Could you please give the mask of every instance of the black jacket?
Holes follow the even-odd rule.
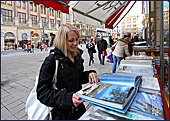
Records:
[[[75,58],[74,57],[75,61],[74,63],[59,50],[60,49],[55,48],[54,50],[54,54],[50,54],[50,55],[46,57],[41,67],[39,76],[39,80],[37,88],[37,98],[44,104],[51,107],[54,107],[53,112],[55,112],[54,115],[59,115],[59,118],[60,119],[62,119],[60,116],[65,115],[64,119],[69,119],[70,116],[73,108],[75,108],[72,101],[72,94],[78,91],[82,88],[81,84],[88,83],[89,79],[89,73],[91,72],[95,72],[94,70],[88,71],[84,71],[83,63],[84,61],[81,57],[81,56],[83,52],[81,49],[80,52]],[[57,76],[57,81],[56,86],[59,90],[52,89],[52,81],[55,70],[55,59],[59,60]]]
[[[102,54],[104,50],[108,49],[107,48],[107,44],[106,40],[102,39],[104,40],[100,40],[97,42],[97,46],[99,54]]]
[[[88,43],[86,48],[88,49],[88,53],[94,53],[95,45],[92,43]]]

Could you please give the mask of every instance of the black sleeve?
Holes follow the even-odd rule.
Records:
[[[79,61],[82,61],[78,63],[82,63],[78,66],[81,68],[78,69],[79,73],[79,79],[81,80],[81,84],[84,84],[89,82],[89,73],[93,72],[96,73],[96,71],[94,70],[84,71],[84,65],[83,67],[84,59],[81,58]]]
[[[96,73],[96,71],[94,70],[88,70],[90,71],[85,71],[79,75],[80,77],[79,78],[81,79],[81,83],[84,84],[89,82],[89,74],[92,72]]]
[[[53,89],[52,86],[53,85],[52,81],[55,70],[55,61],[54,56],[50,55],[47,57],[46,57],[41,67],[39,76],[39,80],[37,88],[37,97],[40,102],[46,105],[51,107],[66,108],[71,109],[72,106],[74,106],[72,101],[72,97],[73,93],[71,91],[69,94],[65,88],[60,90]]]

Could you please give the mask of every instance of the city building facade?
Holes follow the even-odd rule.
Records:
[[[163,1],[163,6],[160,5],[160,1],[142,1],[142,14],[144,15],[142,23],[143,25],[144,35],[144,39],[147,40],[148,44],[154,46],[158,46],[158,48],[161,44],[160,38],[163,37],[165,42],[166,42],[165,46],[169,46],[169,2],[167,1]],[[163,17],[163,21],[162,21],[159,19]],[[161,29],[162,26],[163,27],[163,31]],[[164,32],[162,34],[160,32]],[[161,24],[161,28],[160,25],[160,23]]]
[[[122,30],[121,32],[122,38],[126,32],[130,32],[132,37],[139,33],[138,22],[139,16],[128,16],[124,18],[121,23],[122,27],[121,25],[122,28],[120,29]]]
[[[58,28],[61,24],[61,20],[62,12],[59,10],[57,11],[52,8],[48,8],[41,4],[36,4],[32,1],[1,1],[1,51],[4,51],[4,47],[6,49],[12,49],[14,48],[14,44],[17,44],[18,48],[22,48],[24,43],[25,44],[34,44],[36,47],[38,43],[46,43],[48,46],[52,45],[54,38]]]

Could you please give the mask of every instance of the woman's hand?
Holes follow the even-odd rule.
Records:
[[[98,83],[99,79],[98,81],[98,77],[96,73],[93,72],[89,74],[89,81],[90,85],[92,83]]]
[[[79,99],[81,98],[74,93],[72,97],[72,100],[75,107],[77,107],[85,101]]]

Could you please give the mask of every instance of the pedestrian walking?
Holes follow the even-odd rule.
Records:
[[[24,52],[27,51],[27,44],[24,44]]]
[[[112,46],[115,46],[115,48],[113,52],[113,60],[112,73],[115,73],[117,64],[118,62],[118,66],[119,66],[122,59],[123,59],[126,53],[127,56],[131,56],[130,55],[128,47],[128,43],[132,42],[131,41],[130,38],[130,34],[128,31],[124,36],[124,38],[118,39],[118,41]]]
[[[15,45],[15,50],[17,50],[17,44],[15,42],[14,47]]]
[[[31,44],[28,44],[28,54],[30,52],[31,54],[31,48],[32,48]]]
[[[47,44],[45,44],[45,51],[48,51],[47,46]]]
[[[107,45],[107,41],[103,39],[103,36],[101,35],[100,39],[97,43],[98,52],[98,56],[100,63],[100,64],[104,65],[105,57],[107,55],[103,54],[106,53]],[[102,55],[102,59],[101,61],[101,57]]]
[[[91,66],[91,62],[94,63],[94,59],[93,61],[94,56],[93,58],[93,53],[96,53],[95,46],[93,42],[91,41],[93,41],[90,37],[89,39],[89,43],[88,41],[87,47],[90,59],[89,62],[89,66]]]
[[[84,60],[82,58],[83,50],[79,49],[78,46],[79,30],[72,25],[68,24],[62,24],[59,28],[57,33],[56,38],[54,41],[54,46],[55,48],[50,52],[54,52],[54,54],[49,54],[51,55],[47,56],[42,65],[40,71],[39,76],[39,80],[37,88],[37,99],[44,104],[53,107],[52,112],[52,120],[77,120],[86,110],[82,100],[76,95],[77,91],[81,90],[82,86],[80,86],[84,83],[96,83],[98,82],[98,78],[95,70],[85,71],[84,72],[84,68],[83,64]],[[55,70],[55,60],[59,61],[58,65],[57,80],[56,85],[57,89],[53,89],[52,87],[52,83],[53,77]]]
[[[32,45],[32,53],[34,53],[34,47],[35,47],[33,43]]]

